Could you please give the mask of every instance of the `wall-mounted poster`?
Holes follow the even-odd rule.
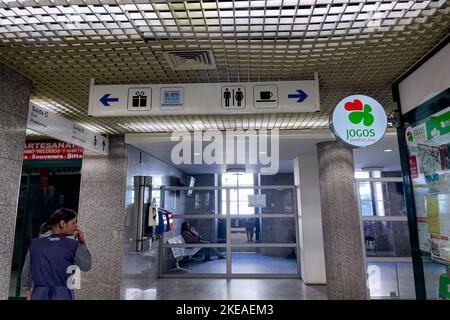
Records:
[[[427,134],[418,144],[410,143],[408,147],[409,151],[409,164],[412,181],[416,211],[420,250],[434,261],[445,264],[450,266],[450,143],[450,112],[446,110],[430,117],[420,124],[411,126],[412,130],[423,127]]]
[[[418,154],[420,159],[420,167],[421,171],[425,176],[432,175],[437,172],[441,168],[440,157],[440,152],[439,147],[435,146],[427,145],[423,144],[419,144],[417,147]]]

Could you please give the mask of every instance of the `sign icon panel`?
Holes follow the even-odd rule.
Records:
[[[266,85],[262,86],[254,86],[254,107],[257,108],[278,108],[278,90],[277,86],[273,85]]]
[[[138,111],[151,110],[151,104],[152,94],[151,96],[152,91],[151,88],[147,87],[138,87],[134,88],[129,88],[128,91],[128,110]]]
[[[183,109],[184,89],[181,87],[173,88],[169,88],[165,87],[167,88],[161,88],[160,91],[160,102],[161,110],[170,109]]]
[[[222,108],[227,109],[242,109],[246,107],[245,87],[243,86],[225,86],[227,87],[222,87],[221,94]]]

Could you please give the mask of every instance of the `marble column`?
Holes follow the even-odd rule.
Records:
[[[120,294],[123,238],[124,232],[125,202],[127,163],[127,150],[123,136],[114,136],[110,138],[109,156],[104,156],[85,150],[82,167],[79,206],[79,226],[85,232],[87,241],[93,258],[93,267],[88,273],[81,272],[81,289],[76,291],[76,299],[120,299]]]
[[[26,131],[27,115],[31,91],[32,82],[22,75],[0,63],[0,299],[7,299],[9,294],[9,287],[14,241],[18,199],[20,181],[24,146]]]
[[[342,145],[337,141],[317,143],[322,219],[324,240],[327,293],[329,299],[349,299],[354,300],[367,299],[364,270],[363,254],[357,202],[354,190],[354,167],[353,152],[351,148]]]

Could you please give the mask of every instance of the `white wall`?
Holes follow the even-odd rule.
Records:
[[[448,44],[429,60],[399,84],[401,107],[401,112],[404,114],[413,109],[450,87],[450,44]]]
[[[320,193],[317,153],[306,155],[298,155],[294,162],[294,176],[295,184],[297,188],[299,220],[299,237],[301,272],[302,280],[307,284],[325,284],[326,280],[323,239]]]

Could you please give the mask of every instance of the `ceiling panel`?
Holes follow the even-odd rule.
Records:
[[[444,38],[448,34],[450,23],[450,1],[328,0],[201,1],[47,0],[0,0],[0,61],[14,68],[33,80],[32,100],[97,131],[106,133],[143,132],[164,132],[183,129],[208,128],[267,128],[278,127],[282,129],[327,128],[328,124],[328,112],[342,97],[357,93],[371,95],[382,103],[390,113],[393,108],[390,84]],[[90,78],[95,78],[98,84],[163,83],[198,83],[207,82],[308,80],[313,78],[314,71],[320,75],[321,112],[308,114],[250,115],[208,116],[97,118],[87,117],[87,109]],[[212,50],[217,69],[173,71],[163,55],[167,50]]]

